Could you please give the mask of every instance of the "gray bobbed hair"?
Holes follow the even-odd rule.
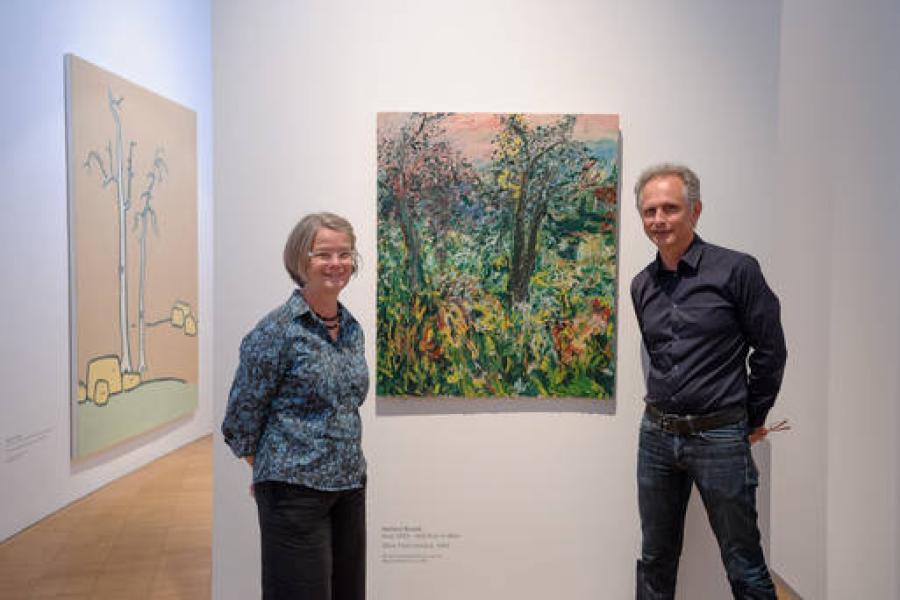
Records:
[[[351,249],[355,252],[356,237],[351,224],[347,219],[329,212],[307,214],[296,224],[289,235],[284,248],[283,257],[284,266],[290,277],[298,286],[302,287],[306,280],[307,270],[309,263],[309,254],[312,249],[315,237],[320,228],[325,228],[347,234],[351,242]],[[358,272],[358,261],[354,257],[353,268],[353,275]]]

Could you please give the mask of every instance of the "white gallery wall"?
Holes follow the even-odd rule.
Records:
[[[900,434],[900,279],[898,275],[900,206],[900,37],[900,4],[894,0],[873,0],[851,4],[834,0],[786,0],[783,7],[780,86],[779,152],[779,218],[775,221],[777,258],[773,264],[773,283],[781,289],[790,358],[780,402],[796,429],[778,441],[773,459],[772,556],[777,568],[805,598],[900,598]]]
[[[209,432],[211,419],[210,393],[212,304],[211,297],[212,106],[210,8],[208,1],[107,2],[95,1],[6,0],[0,6],[0,132],[0,172],[4,187],[0,203],[0,243],[4,256],[0,268],[3,291],[0,295],[0,381],[4,382],[0,405],[0,541],[59,508],[163,454]],[[198,134],[198,179],[200,243],[200,403],[194,416],[114,448],[74,467],[70,465],[69,295],[63,55],[71,52],[197,111]]]
[[[666,158],[688,162],[702,174],[706,202],[700,230],[707,239],[751,251],[770,269],[777,258],[775,223],[780,215],[779,197],[759,182],[777,173],[780,2],[557,1],[426,2],[392,1],[213,3],[213,26],[216,176],[215,359],[214,371],[215,421],[220,423],[241,337],[263,314],[286,298],[292,288],[280,264],[281,246],[291,226],[303,213],[328,209],[347,215],[356,225],[365,266],[343,297],[367,330],[369,367],[374,369],[375,301],[376,112],[394,110],[597,112],[620,114],[624,143],[624,190],[622,199],[617,403],[606,410],[584,403],[558,401],[378,402],[372,393],[363,408],[364,445],[369,461],[369,596],[376,599],[625,598],[633,595],[634,563],[640,546],[635,487],[636,436],[643,392],[638,331],[627,294],[630,278],[653,257],[628,191],[641,167]],[[215,448],[214,597],[250,598],[258,593],[258,537],[254,504],[247,492],[250,469],[232,457],[217,434]],[[721,598],[727,589],[701,513],[694,506],[682,579],[682,598]],[[393,527],[451,536],[449,545],[424,562],[392,563],[383,558]]]

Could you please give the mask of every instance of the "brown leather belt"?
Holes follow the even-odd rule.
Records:
[[[744,406],[734,406],[714,412],[701,415],[681,415],[665,413],[651,405],[647,405],[645,413],[649,420],[667,432],[682,435],[697,433],[739,422],[747,416]]]

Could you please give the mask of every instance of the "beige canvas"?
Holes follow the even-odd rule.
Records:
[[[198,315],[196,117],[195,112],[70,54],[66,58],[67,151],[69,196],[73,457],[81,458],[190,414],[197,406],[198,337],[202,329],[202,315]]]

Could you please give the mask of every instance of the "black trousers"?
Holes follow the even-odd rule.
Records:
[[[271,481],[258,483],[253,487],[258,510],[261,537],[262,583],[263,600],[365,600],[366,539],[365,520],[365,488],[331,492],[318,490],[299,485]]]

